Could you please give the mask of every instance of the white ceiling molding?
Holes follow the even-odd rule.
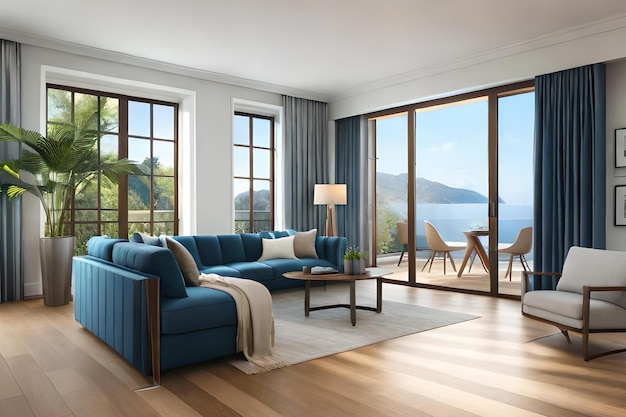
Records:
[[[428,65],[410,72],[379,80],[331,95],[329,101],[335,101],[376,90],[430,76],[464,68],[491,61],[526,53],[530,51],[546,48],[559,44],[570,42],[599,34],[606,33],[626,28],[626,14],[618,16],[542,36],[537,38],[477,54],[452,59],[432,65]]]
[[[243,78],[202,70],[187,67],[170,63],[147,59],[117,52],[95,48],[80,44],[13,31],[4,31],[0,27],[0,38],[20,43],[82,56],[135,66],[203,80],[263,91],[326,102],[329,97],[323,94]]]

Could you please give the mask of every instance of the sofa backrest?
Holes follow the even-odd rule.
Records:
[[[184,280],[179,267],[171,251],[167,248],[140,243],[128,242],[122,242],[114,245],[112,255],[112,261],[116,264],[139,271],[160,277],[160,292],[162,297],[181,298],[187,297]]]
[[[87,244],[87,254],[110,262],[112,261],[112,254],[113,248],[116,243],[125,242],[129,241],[125,239],[114,238],[110,238],[105,236],[95,236],[90,238]]]
[[[197,235],[193,237],[200,257],[200,263],[205,266],[222,265],[223,263],[221,247],[217,235]]]
[[[228,235],[218,235],[217,237],[220,244],[222,255],[222,259],[224,264],[228,264],[236,262],[245,262],[246,260],[243,242],[239,234],[230,234]]]
[[[562,291],[581,293],[583,285],[594,286],[626,286],[626,252],[587,248],[573,246],[569,250],[564,263],[561,277],[555,289]],[[626,292],[592,292],[591,298],[608,301],[626,308]]]

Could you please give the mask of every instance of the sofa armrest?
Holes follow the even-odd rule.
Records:
[[[522,295],[529,291],[536,289],[537,285],[537,279],[546,276],[558,277],[553,283],[552,288],[548,288],[554,290],[555,290],[559,279],[560,279],[561,273],[559,272],[542,272],[526,271],[522,271],[522,277],[523,275],[522,284]],[[532,280],[530,279],[532,275]]]
[[[347,245],[347,238],[343,237],[327,237],[322,237],[323,241],[323,255],[321,257],[331,262],[341,271],[343,271],[343,258]]]
[[[111,263],[87,257],[73,257],[74,301],[75,319],[91,332],[120,354],[144,375],[149,375],[152,371],[154,376],[158,377],[158,363],[154,364],[153,359],[159,359],[158,327],[151,326],[154,322],[158,323],[158,277],[117,267]]]

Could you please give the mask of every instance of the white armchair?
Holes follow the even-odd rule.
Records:
[[[570,343],[568,331],[582,333],[582,354],[585,361],[620,352],[626,352],[626,348],[589,355],[589,333],[626,332],[626,252],[604,250],[578,247],[570,247],[564,263],[562,273],[539,272],[523,271],[524,281],[522,300],[522,315],[550,324],[558,327]],[[533,290],[536,279],[543,276],[556,276],[558,281],[554,290]]]

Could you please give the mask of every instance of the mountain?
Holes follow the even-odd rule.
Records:
[[[479,204],[488,202],[488,198],[480,193],[471,190],[460,188],[454,188],[443,184],[418,177],[416,180],[416,191],[419,204]],[[378,172],[377,175],[377,190],[378,196],[390,206],[402,207],[406,207],[408,183],[408,174],[402,174],[396,175]],[[263,211],[269,210],[269,190],[254,191],[254,210]],[[235,198],[235,210],[248,210],[249,206],[249,199],[248,190],[239,194]],[[499,203],[504,203],[501,198]]]
[[[479,204],[488,202],[488,197],[471,190],[460,188],[454,188],[443,184],[418,177],[416,180],[416,190],[417,202],[420,204]],[[399,203],[406,205],[408,182],[408,174],[402,174],[396,175],[379,172],[377,174],[377,192],[382,199],[392,205]]]
[[[262,190],[258,191],[254,191],[253,194],[254,205],[253,209],[256,211],[269,211],[270,205],[270,201],[269,190]],[[246,191],[239,194],[235,197],[235,210],[249,210],[249,193],[250,192]]]

